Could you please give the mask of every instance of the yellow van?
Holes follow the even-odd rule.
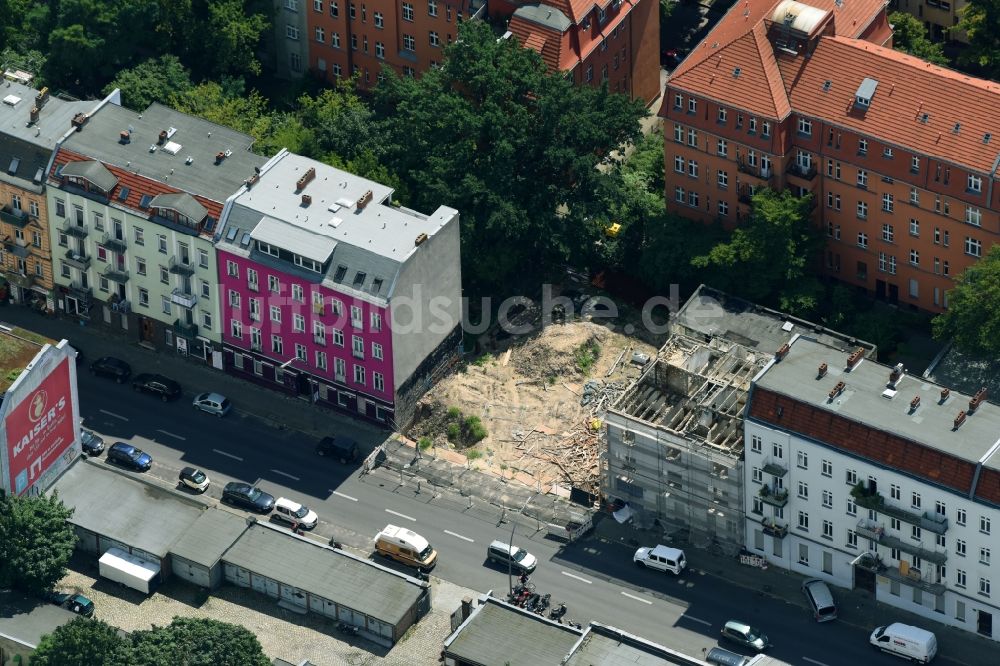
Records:
[[[375,547],[376,553],[399,562],[405,565],[427,571],[433,568],[436,563],[437,553],[425,538],[408,529],[390,524],[377,534],[375,540]]]

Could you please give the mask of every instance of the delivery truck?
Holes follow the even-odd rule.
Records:
[[[160,566],[115,547],[111,547],[106,551],[99,561],[99,570],[100,576],[116,582],[145,594],[151,594],[160,584]]]

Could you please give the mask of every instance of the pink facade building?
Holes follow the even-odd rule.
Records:
[[[458,211],[442,206],[429,217],[392,203],[392,188],[282,150],[226,202],[216,241],[222,308],[224,366],[227,372],[295,394],[309,396],[314,402],[402,428],[409,420],[416,402],[438,370],[448,366],[459,351],[463,334]]]

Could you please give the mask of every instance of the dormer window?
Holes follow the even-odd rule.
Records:
[[[258,250],[263,253],[276,257],[279,257],[279,252],[278,248],[268,243],[258,241],[257,244]]]

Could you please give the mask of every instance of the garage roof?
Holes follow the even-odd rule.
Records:
[[[220,560],[225,552],[247,529],[247,520],[240,516],[211,507],[201,515],[181,536],[170,548],[171,554],[205,567],[212,567]]]
[[[394,626],[398,624],[428,589],[425,583],[334,549],[319,545],[266,525],[256,524],[249,528],[223,557],[225,562],[342,605]]]

